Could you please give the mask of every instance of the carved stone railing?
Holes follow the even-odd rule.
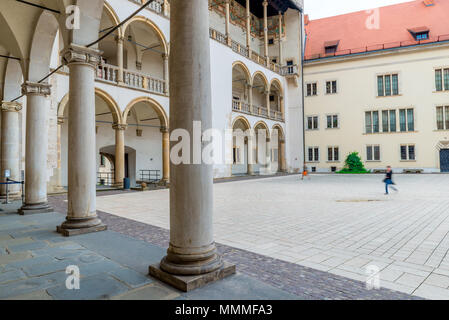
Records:
[[[281,70],[280,74],[284,76],[295,76],[299,75],[299,70],[298,65],[290,65],[286,66],[283,66],[281,69]]]
[[[158,14],[163,15],[167,17],[169,17],[169,4],[167,1],[166,4],[168,8],[164,8],[164,1],[162,0],[155,0],[145,8]],[[134,3],[140,5],[144,4],[147,0],[129,0],[129,1]]]

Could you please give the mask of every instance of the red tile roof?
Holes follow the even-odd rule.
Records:
[[[374,21],[369,19],[375,11],[362,11],[326,18],[309,21],[305,26],[307,37],[305,57],[306,60],[325,57],[325,43],[340,39],[336,55],[350,54],[417,44],[409,30],[425,28],[430,30],[428,39],[420,42],[449,41],[449,0],[418,0],[379,8],[379,28],[368,28],[366,23],[374,25]]]

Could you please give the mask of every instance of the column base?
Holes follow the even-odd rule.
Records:
[[[166,272],[160,268],[160,264],[151,265],[149,268],[149,274],[157,279],[170,285],[184,292],[188,292],[193,290],[204,286],[209,283],[218,281],[223,279],[236,273],[236,266],[225,261],[222,266],[218,269],[214,271],[207,273],[199,275],[193,275],[189,276],[177,275],[171,274]]]
[[[54,209],[47,203],[44,203],[40,204],[26,204],[21,207],[18,212],[21,215],[35,214],[44,213],[54,212]]]
[[[62,235],[66,237],[90,233],[103,231],[107,230],[107,226],[101,222],[101,220],[96,217],[92,218],[74,219],[67,219],[61,226],[57,226],[56,231]]]

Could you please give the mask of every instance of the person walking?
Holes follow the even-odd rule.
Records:
[[[305,177],[309,179],[310,179],[310,175],[309,175],[307,166],[305,165],[304,164],[304,168],[302,172],[302,176],[301,180],[304,180]]]
[[[383,181],[385,184],[385,195],[388,195],[389,193],[389,185],[391,185],[391,187],[394,191],[398,192],[398,189],[394,186],[395,184],[392,179],[393,172],[391,166],[387,166],[386,175]]]

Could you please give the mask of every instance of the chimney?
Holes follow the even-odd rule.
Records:
[[[309,20],[309,16],[307,13],[304,17],[304,24],[307,25],[309,24],[310,18]]]

